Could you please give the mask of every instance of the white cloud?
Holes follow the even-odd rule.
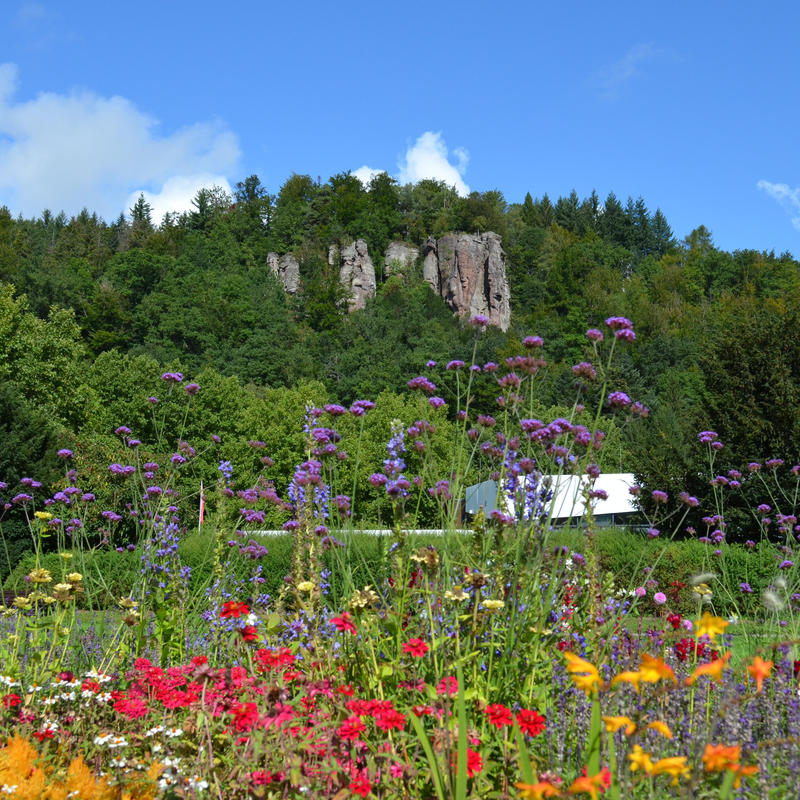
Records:
[[[240,153],[237,137],[218,121],[194,123],[169,135],[159,135],[157,121],[124,97],[104,98],[84,89],[65,94],[43,93],[28,102],[14,102],[18,82],[16,65],[3,63],[0,67],[0,202],[27,216],[37,215],[45,208],[75,214],[84,206],[110,219],[129,207],[140,191],[148,191],[151,203],[161,211],[184,209],[205,179],[229,189],[225,175],[237,169]]]
[[[373,169],[366,165],[365,165],[355,170],[351,173],[360,180],[365,187],[368,186],[373,177],[386,171]]]
[[[643,74],[643,66],[646,62],[665,58],[675,61],[680,61],[681,57],[673,51],[658,47],[652,42],[637,45],[629,49],[625,56],[613,63],[605,66],[595,72],[590,81],[590,85],[597,89],[599,97],[612,101],[618,97],[623,87],[633,79]]]
[[[160,191],[156,193],[145,190],[134,191],[128,196],[125,207],[126,215],[131,207],[135,204],[140,194],[144,194],[145,198],[151,207],[151,217],[154,223],[160,223],[166,212],[183,212],[193,210],[192,201],[200,190],[204,188],[209,189],[215,186],[222,188],[229,196],[233,193],[230,184],[225,176],[208,173],[203,173],[192,176],[176,176],[168,179],[163,185]]]
[[[448,158],[448,149],[440,132],[436,133],[429,131],[422,134],[413,145],[408,148],[403,159],[398,163],[400,184],[415,183],[424,179],[444,180],[449,186],[454,186],[459,195],[466,196],[471,191],[463,179],[469,159],[469,153],[461,147],[452,151],[458,160],[458,165],[451,164]]]
[[[800,188],[791,189],[787,184],[774,184],[764,180],[759,180],[756,187],[763,190],[771,197],[781,204],[784,208],[792,217],[792,224],[798,230],[800,230]]]

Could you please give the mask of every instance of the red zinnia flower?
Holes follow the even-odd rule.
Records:
[[[351,740],[357,739],[362,732],[366,730],[366,726],[359,717],[353,716],[345,721],[338,729],[338,734],[342,739]]]
[[[365,778],[357,778],[349,784],[350,791],[363,797],[365,797],[369,794],[372,787],[370,781]]]
[[[403,644],[402,651],[414,657],[423,657],[430,649],[429,645],[422,640],[417,638],[413,639],[410,639],[407,643]]]
[[[245,703],[237,706],[229,712],[234,718],[234,725],[238,731],[249,731],[257,721],[259,715],[256,703]]]
[[[352,684],[346,684],[336,688],[338,693],[349,697],[353,697],[355,693],[355,689]]]
[[[506,725],[511,725],[513,721],[512,714],[510,709],[501,704],[492,704],[487,706],[484,712],[488,719],[489,723],[498,729]]]
[[[437,686],[437,695],[443,695],[445,694],[450,695],[456,694],[458,690],[458,683],[455,677],[449,676],[451,677],[444,678]]]
[[[467,773],[468,777],[473,777],[483,769],[483,761],[480,754],[468,747],[467,752]],[[455,761],[457,769],[457,760],[456,763]]]
[[[412,709],[416,717],[431,715],[435,712],[432,706],[413,706]]]
[[[3,702],[5,709],[8,709],[16,706],[21,703],[21,697],[16,694],[8,694],[3,697]]]
[[[335,617],[330,620],[331,624],[333,624],[339,632],[348,632],[354,634],[356,633],[356,629],[348,612],[344,612],[340,617]]]
[[[242,638],[245,642],[249,642],[258,641],[259,637],[258,632],[255,626],[246,626],[241,629]]]
[[[531,710],[521,709],[516,719],[520,729],[523,733],[532,736],[536,736],[542,733],[545,728],[545,718],[539,714],[536,710]]]
[[[392,710],[387,710],[379,713],[375,718],[376,726],[381,730],[388,731],[394,728],[401,730],[405,727],[406,716],[398,711]]]
[[[246,616],[250,611],[249,606],[245,603],[237,601],[229,601],[224,603],[220,613],[220,618],[224,619],[231,617],[237,618],[241,616]]]

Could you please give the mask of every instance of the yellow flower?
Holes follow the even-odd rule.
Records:
[[[672,739],[673,735],[669,727],[664,722],[660,721],[652,721],[645,727],[655,730],[663,735],[666,739]]]
[[[16,597],[14,600],[14,606],[19,609],[26,610],[30,608],[32,604],[30,599],[27,597]]]
[[[499,610],[503,608],[505,604],[504,601],[498,600],[493,600],[489,599],[481,602],[481,607],[490,612],[494,612]]]
[[[444,595],[445,599],[460,603],[469,599],[470,595],[464,591],[461,586],[456,586],[452,591],[450,590],[446,591]]]
[[[66,577],[69,582],[74,584],[82,581],[83,577],[81,573],[75,572],[67,575]]]
[[[646,774],[648,775],[652,774],[653,764],[650,754],[644,752],[641,746],[637,744],[628,756],[628,757],[631,762],[630,768],[632,772],[634,772],[640,769]]]
[[[28,576],[31,582],[36,583],[49,583],[52,579],[51,573],[47,570],[42,568],[36,568]]]
[[[674,682],[677,682],[674,672],[662,659],[657,659],[646,653],[641,656],[640,672],[642,681],[655,684],[661,679],[670,679]]]
[[[690,769],[686,766],[687,756],[681,756],[665,758],[659,760],[653,764],[651,773],[653,776],[667,774],[673,777],[672,785],[678,785],[678,780],[680,776],[687,777],[690,773]]]
[[[35,511],[34,514],[35,518],[44,521],[52,519],[53,515],[51,513],[42,511]]]
[[[314,583],[310,581],[303,581],[297,584],[297,589],[301,592],[308,593],[312,591],[315,587]]]
[[[635,723],[627,716],[603,716],[602,719],[608,732],[614,733],[624,727],[626,736],[630,736],[636,731],[637,727]]]
[[[590,693],[600,687],[603,683],[597,667],[573,653],[566,651],[563,654],[568,663],[567,670],[571,675],[576,686],[584,691],[588,697]]]
[[[66,561],[71,559],[73,558],[73,554],[68,552],[62,552],[61,554],[60,552],[60,557]]]
[[[131,609],[135,608],[137,604],[136,601],[131,598],[121,598],[118,602],[121,608],[127,609]]]
[[[697,622],[697,636],[708,635],[713,642],[717,634],[723,634],[729,623],[725,620],[719,617],[714,616],[710,612],[706,611],[703,615],[702,619]]]
[[[642,674],[638,671],[626,671],[621,673],[613,678],[610,685],[613,686],[620,682],[627,682],[633,685],[637,694],[639,690],[639,683],[642,679]]]
[[[72,588],[72,585],[68,583],[58,583],[53,588],[53,597],[59,601],[67,601],[71,598],[70,592]]]

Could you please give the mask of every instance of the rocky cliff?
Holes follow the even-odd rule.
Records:
[[[447,236],[436,239],[429,237],[424,244],[423,276],[433,290],[444,299],[459,316],[485,315],[491,323],[505,331],[510,326],[510,292],[506,274],[505,257],[500,236],[491,232],[473,235],[465,234]]]
[[[419,248],[411,244],[403,242],[391,242],[388,247],[385,254],[384,266],[384,270],[386,277],[395,274],[401,275],[406,274],[409,268],[415,264],[419,254]]]
[[[270,252],[267,256],[267,263],[273,273],[282,283],[286,292],[290,294],[294,294],[298,291],[300,284],[300,265],[292,254],[287,254],[280,256],[276,253]]]
[[[350,245],[341,249],[339,255],[340,282],[345,289],[349,291],[349,310],[354,311],[365,307],[367,299],[375,295],[376,287],[376,279],[375,268],[369,255],[366,241],[362,239],[357,239]],[[332,245],[329,249],[329,264],[335,267],[337,248]]]

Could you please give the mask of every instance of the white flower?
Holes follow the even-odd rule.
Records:
[[[49,732],[47,731],[53,732],[57,731],[59,727],[56,721],[51,720],[49,721],[45,721],[42,727],[42,732]]]
[[[20,682],[16,681],[10,676],[4,675],[0,675],[0,683],[12,688],[14,687],[18,687],[21,685]]]
[[[95,745],[101,746],[106,744],[113,738],[113,734],[106,734],[99,736],[95,737],[94,742]]]
[[[84,699],[89,699],[93,697],[95,693],[88,689],[86,689],[81,692],[81,697]]]
[[[110,760],[111,767],[112,766],[123,768],[127,765],[127,759],[123,757],[116,757]]]
[[[159,743],[154,743],[151,748],[153,753],[158,753],[162,751],[163,749],[163,745]]]
[[[147,737],[151,737],[159,733],[164,732],[165,728],[162,724],[157,726],[153,727],[148,730],[145,735]]]
[[[102,692],[97,694],[96,699],[100,703],[104,703],[108,702],[112,699],[112,695],[110,693]]]
[[[251,611],[245,619],[246,624],[249,626],[255,626],[259,624],[259,619],[257,615],[252,612]]]
[[[108,743],[108,748],[112,749],[120,747],[124,747],[129,744],[123,736],[112,736]]]
[[[75,701],[76,695],[74,691],[67,693],[63,693],[59,695],[59,699],[63,701]]]
[[[48,697],[42,699],[41,702],[44,705],[49,706],[53,705],[58,701],[58,697]]]
[[[183,732],[181,728],[177,727],[167,729],[164,733],[167,738],[176,738],[181,736]]]
[[[10,794],[14,794],[17,789],[17,785],[13,785],[3,784],[0,788],[0,793]]]
[[[44,686],[36,684],[30,684],[27,691],[30,694],[44,690]]]
[[[111,681],[113,677],[104,673],[101,673],[95,670],[91,670],[85,674],[86,678],[92,679],[102,684]]]
[[[182,757],[174,756],[172,757],[166,757],[163,762],[162,762],[165,768],[178,768]]]
[[[196,776],[189,779],[188,782],[189,788],[196,790],[206,790],[209,786],[209,782]]]

